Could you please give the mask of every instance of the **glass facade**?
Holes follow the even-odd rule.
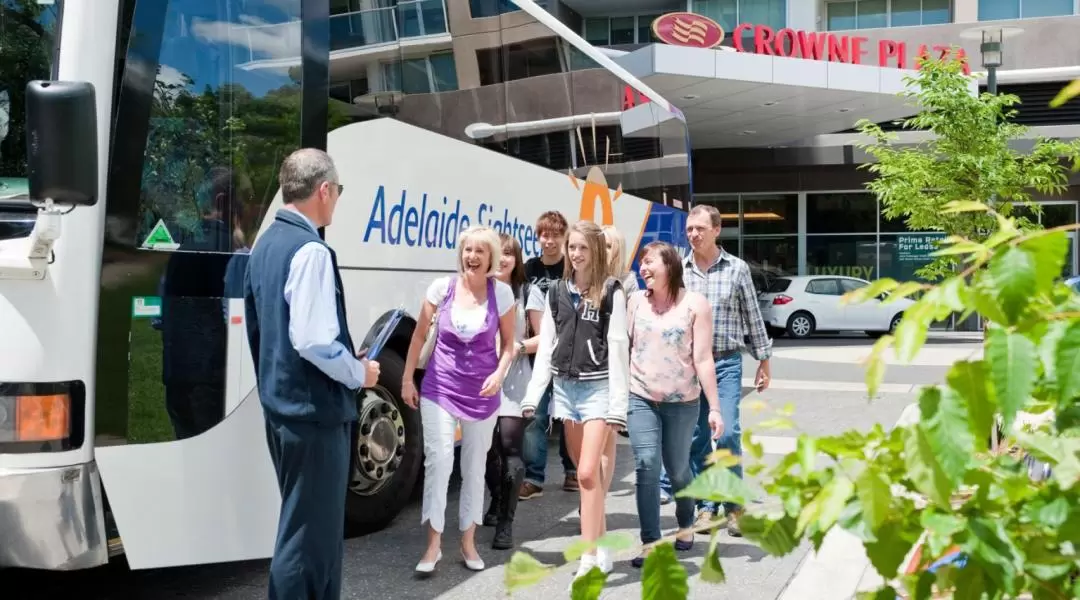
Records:
[[[1076,11],[1076,0],[979,0],[978,7],[978,17],[980,21],[1025,18],[1030,18],[1073,15]]]
[[[693,12],[709,17],[722,26],[726,32],[732,32],[741,23],[750,23],[769,26],[775,30],[786,26],[787,6],[787,0],[694,0],[691,5]]]
[[[845,30],[927,25],[949,23],[952,18],[949,0],[849,0],[826,3],[826,24],[828,30]]]
[[[934,241],[944,237],[940,232],[910,232],[902,222],[884,219],[875,196],[865,192],[825,192],[821,193],[783,194],[697,195],[694,202],[715,205],[722,214],[721,244],[729,251],[743,258],[751,267],[757,289],[764,290],[775,277],[790,275],[840,275],[870,280],[887,277],[903,280],[916,279],[915,272],[931,260],[930,254],[936,249]]]

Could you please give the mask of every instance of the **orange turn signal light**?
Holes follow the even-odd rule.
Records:
[[[71,397],[65,393],[55,395],[27,395],[15,396],[15,442],[32,442],[55,441],[67,439],[71,432]]]

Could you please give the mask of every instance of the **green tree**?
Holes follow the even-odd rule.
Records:
[[[822,437],[799,433],[796,449],[770,468],[761,463],[762,450],[744,429],[743,448],[756,460],[745,467],[774,501],[755,506],[753,484],[735,477],[726,467],[736,458],[724,453],[680,495],[749,506],[739,520],[744,536],[774,556],[790,554],[806,539],[818,550],[829,532],[838,526],[859,538],[871,563],[886,583],[864,598],[937,598],[992,599],[1027,597],[1037,600],[1080,598],[1080,296],[1059,281],[1069,244],[1067,231],[1080,225],[1031,230],[1007,213],[1023,192],[1018,182],[1054,178],[1059,167],[1046,157],[1040,169],[1028,166],[1029,178],[989,172],[994,186],[967,176],[957,164],[953,178],[927,176],[940,168],[912,155],[909,159],[916,185],[893,171],[890,185],[871,186],[878,195],[935,203],[938,220],[960,223],[935,256],[952,259],[959,269],[945,272],[939,284],[881,279],[846,298],[853,303],[888,294],[887,302],[921,293],[894,334],[883,336],[874,346],[865,373],[870,398],[874,397],[885,373],[884,353],[891,352],[902,362],[910,362],[924,345],[930,324],[952,313],[983,313],[988,323],[982,358],[958,361],[950,367],[943,385],[926,386],[919,392],[918,418],[887,431],[882,427]],[[973,129],[986,114],[975,111],[965,87],[957,86],[957,65],[930,62],[919,76],[939,130],[948,131],[950,118]],[[643,597],[649,600],[686,598],[686,572],[677,561],[669,538],[648,556],[643,574]],[[553,569],[520,552],[507,568],[506,584],[512,590],[533,584]],[[999,149],[1005,138],[968,136],[970,144],[981,139],[998,168],[1022,171],[1010,154]],[[574,600],[598,599],[606,577],[597,569],[573,587]],[[724,582],[715,532],[700,575],[705,582]],[[790,405],[759,428],[798,429]],[[939,163],[955,159],[942,153],[960,139],[958,131],[927,153]],[[958,551],[966,560],[966,565],[949,564],[929,574],[928,566]],[[955,147],[970,168],[989,173],[966,147]],[[923,191],[928,180],[953,197],[944,202]],[[1065,145],[1044,141],[1039,152],[1070,151]],[[990,431],[1001,431],[1003,443],[992,449]],[[569,562],[584,550],[578,543],[565,554]],[[599,543],[616,547],[627,542],[612,536]],[[963,194],[956,180],[964,177],[972,189]],[[979,104],[997,105],[1000,100],[983,96]],[[911,213],[930,209],[916,205]]]
[[[26,177],[25,100],[25,87],[30,80],[51,78],[56,8],[38,3],[33,0],[0,0],[0,177]],[[6,127],[6,136],[1,134]]]
[[[963,74],[962,60],[924,58],[917,76],[906,79],[911,84],[903,94],[922,110],[902,123],[905,129],[921,129],[932,135],[924,142],[903,148],[895,143],[898,136],[862,119],[857,128],[874,140],[860,146],[876,160],[860,166],[876,175],[868,186],[881,200],[885,217],[893,219],[903,218],[911,231],[938,231],[976,241],[986,241],[993,230],[994,219],[984,212],[943,214],[943,207],[953,202],[982,201],[1002,215],[1012,215],[1017,204],[1038,212],[1038,205],[1032,202],[1032,192],[1051,196],[1067,190],[1070,168],[1080,168],[1080,139],[1069,142],[1038,137],[1031,151],[1021,152],[1009,144],[1026,136],[1028,128],[1010,121],[1019,98],[1011,94],[973,95],[969,88],[972,78]],[[959,266],[957,254],[942,255],[919,271],[917,275],[933,281],[953,272]],[[1020,216],[1018,221],[1023,229],[1032,225]]]

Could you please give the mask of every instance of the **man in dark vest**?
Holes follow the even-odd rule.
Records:
[[[354,357],[335,254],[319,237],[318,228],[328,226],[342,190],[332,158],[318,149],[300,149],[285,159],[278,176],[285,206],[254,246],[245,278],[245,301],[247,328],[265,420],[270,455],[277,475],[282,502],[273,560],[270,567],[269,598],[273,600],[316,599],[336,600],[340,597],[344,527],[344,507],[350,461],[350,430],[357,417],[355,390],[376,384],[379,364]]]

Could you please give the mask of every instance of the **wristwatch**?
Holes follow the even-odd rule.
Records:
[[[526,346],[524,342],[523,341],[519,341],[517,346],[519,354],[525,354],[526,352]]]

